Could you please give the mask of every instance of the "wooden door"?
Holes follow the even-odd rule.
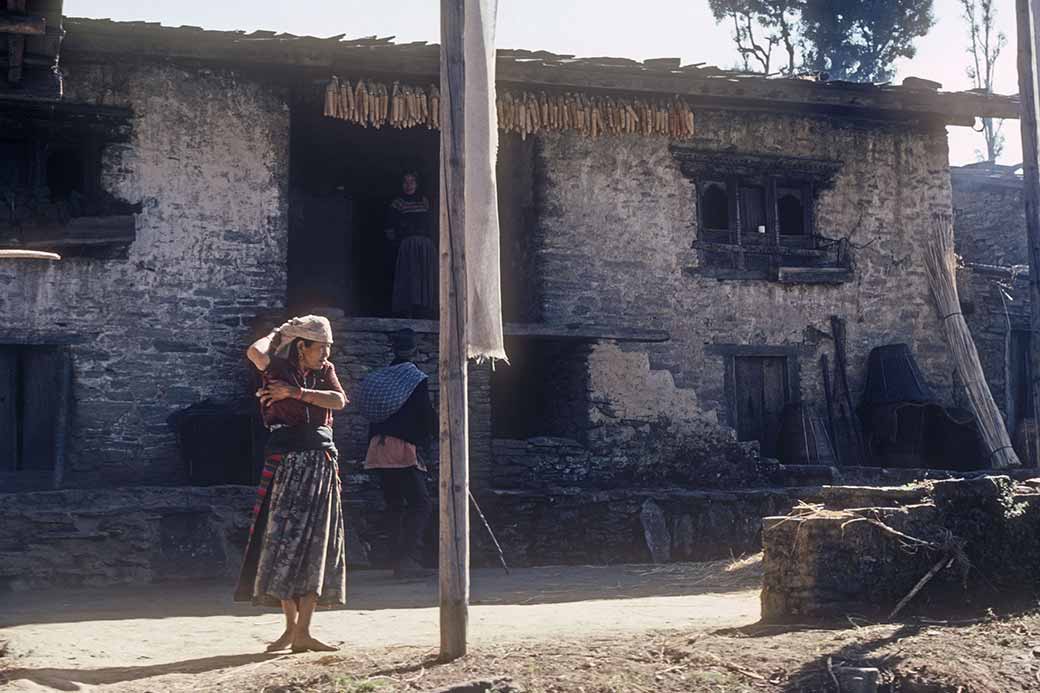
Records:
[[[1011,330],[1006,378],[1007,400],[1007,424],[1013,435],[1023,420],[1033,418],[1033,402],[1030,391],[1030,378],[1031,374],[1030,361],[1031,339],[1029,330]]]
[[[67,390],[66,350],[56,347],[26,347],[21,350],[20,359],[21,373],[22,445],[20,471],[52,472],[57,469],[64,425]]]
[[[316,307],[339,307],[351,315],[355,310],[353,281],[352,224],[352,208],[350,200],[342,197],[301,196],[293,198],[287,263],[290,309],[308,312]]]
[[[734,395],[736,399],[736,430],[740,441],[759,440],[763,456],[776,457],[777,446],[783,408],[788,400],[787,357],[735,357],[734,372]]]

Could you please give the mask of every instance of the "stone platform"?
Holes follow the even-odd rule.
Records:
[[[762,619],[776,621],[861,614],[874,618],[886,616],[938,564],[940,568],[908,605],[910,611],[932,603],[990,605],[1032,595],[1040,568],[1040,479],[1018,481],[1006,475],[938,481],[922,487],[922,501],[898,506],[894,504],[867,504],[857,507],[826,505],[825,509],[767,517],[763,519],[764,576],[762,596]]]

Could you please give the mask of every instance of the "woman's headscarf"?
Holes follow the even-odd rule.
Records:
[[[333,338],[331,325],[328,319],[322,316],[314,315],[307,315],[300,317],[293,317],[275,330],[281,335],[281,341],[274,354],[282,358],[288,358],[290,348],[295,339],[299,338],[314,342],[333,343]]]

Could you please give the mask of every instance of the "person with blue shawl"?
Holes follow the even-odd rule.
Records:
[[[359,385],[358,405],[361,412],[369,421],[369,443],[364,466],[379,476],[386,504],[397,516],[398,528],[394,544],[394,575],[403,578],[426,575],[420,561],[419,552],[433,505],[426,484],[427,470],[422,457],[427,456],[431,439],[436,429],[437,415],[431,404],[427,383],[428,377],[413,364],[417,348],[414,330],[405,329],[391,335],[393,361],[389,366],[370,373]]]

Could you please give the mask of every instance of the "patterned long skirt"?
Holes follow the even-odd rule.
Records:
[[[235,596],[236,601],[250,601],[258,605],[278,606],[282,600],[293,599],[314,593],[322,605],[344,604],[346,592],[345,536],[340,494],[341,490],[336,453],[324,449],[268,456],[262,477],[249,540]]]
[[[438,262],[436,247],[432,240],[423,236],[410,236],[402,241],[399,248],[396,262],[392,298],[392,310],[395,315],[414,317],[429,317],[436,314],[439,288],[437,276]]]

